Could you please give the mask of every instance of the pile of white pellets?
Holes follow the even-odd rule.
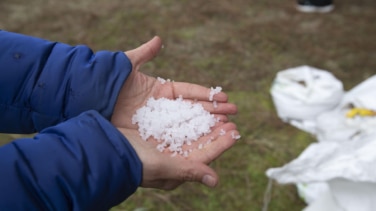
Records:
[[[161,98],[157,99],[153,98],[149,98],[146,105],[138,109],[132,118],[132,123],[138,125],[138,129],[141,137],[145,141],[151,137],[155,139],[159,142],[157,149],[162,152],[168,150],[173,153],[173,155],[179,154],[184,156],[188,156],[192,149],[183,151],[182,145],[190,145],[201,137],[210,133],[212,128],[219,120],[212,114],[204,109],[200,103],[196,103],[189,101],[185,101],[181,95],[179,98],[172,100],[173,99]],[[213,100],[213,96],[222,91],[221,87],[212,88],[209,97],[209,101],[212,101],[215,108],[217,103]],[[159,82],[163,84],[171,81],[158,78]],[[198,149],[201,149],[205,146],[202,143],[198,145]],[[205,144],[209,144],[213,138],[208,138]],[[227,132],[222,129],[220,135],[224,135]]]

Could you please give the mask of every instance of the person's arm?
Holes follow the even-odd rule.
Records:
[[[15,133],[32,133],[74,117],[87,110],[96,110],[107,119],[110,119],[116,102],[119,91],[132,69],[132,65],[123,52],[100,51],[94,54],[88,46],[73,46],[0,30],[0,123],[0,132]]]
[[[120,203],[136,190],[142,179],[142,165],[134,149],[121,133],[99,114],[95,111],[89,111],[58,125],[45,129],[33,138],[28,138],[16,140],[0,148],[0,210],[107,210]]]

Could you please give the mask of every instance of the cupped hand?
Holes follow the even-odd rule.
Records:
[[[228,98],[226,94],[221,92],[213,96],[213,101],[216,101],[216,106],[208,100],[211,89],[196,84],[180,82],[169,82],[163,83],[155,78],[147,75],[139,71],[141,65],[153,59],[158,53],[162,46],[160,37],[154,37],[153,39],[137,48],[126,52],[125,53],[132,63],[133,69],[131,73],[125,82],[119,94],[114,110],[111,121],[116,127],[133,128],[138,127],[132,123],[132,117],[138,108],[144,106],[150,97],[159,98],[163,97],[170,99],[175,99],[181,96],[186,100],[191,100],[202,104],[205,109],[215,115],[223,121],[227,121],[227,115],[237,113],[237,108],[234,104],[228,103]]]
[[[216,186],[218,182],[218,176],[214,170],[207,165],[213,161],[232,146],[235,142],[236,138],[239,134],[234,123],[228,121],[227,115],[235,114],[237,111],[237,106],[228,102],[228,96],[222,92],[215,94],[212,100],[217,103],[209,102],[209,97],[211,89],[195,84],[180,82],[169,82],[163,83],[159,80],[153,77],[144,74],[139,71],[140,67],[145,63],[153,59],[158,53],[162,46],[160,37],[154,37],[153,39],[137,48],[124,53],[130,60],[133,67],[132,72],[125,82],[119,94],[114,110],[111,121],[124,135],[135,149],[143,165],[143,177],[141,186],[146,187],[164,189],[174,189],[182,183],[186,181],[194,181],[202,183],[210,187]],[[201,103],[205,109],[219,118],[220,120],[213,129],[211,133],[201,138],[190,146],[192,152],[187,156],[177,155],[172,158],[172,153],[167,150],[163,153],[156,149],[158,142],[151,137],[146,141],[142,140],[137,129],[137,125],[132,124],[132,117],[139,108],[145,105],[149,97],[174,99],[181,96],[185,100],[193,101],[197,103]],[[198,149],[200,144],[205,147]],[[210,138],[211,144],[206,143]],[[183,150],[187,150],[187,145]],[[226,134],[222,133],[226,130]]]
[[[207,165],[215,160],[224,152],[234,145],[239,134],[236,128],[235,124],[229,122],[218,125],[212,133],[202,137],[190,146],[184,146],[187,147],[191,147],[192,150],[188,156],[183,156],[179,154],[173,156],[167,149],[163,152],[161,152],[156,149],[157,141],[151,138],[146,141],[142,140],[138,134],[138,130],[133,129],[118,128],[127,138],[135,150],[143,164],[143,176],[141,186],[148,188],[155,188],[167,190],[173,189],[185,182],[198,182],[210,187],[214,187],[219,183],[219,178],[216,172]],[[201,148],[197,148],[200,144],[204,146]],[[226,134],[222,134],[221,131],[226,131]],[[211,142],[207,143],[210,138]]]

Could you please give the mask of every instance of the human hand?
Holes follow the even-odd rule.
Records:
[[[236,129],[236,125],[228,121],[227,115],[234,114],[237,112],[237,108],[234,104],[228,103],[228,98],[226,94],[221,92],[213,96],[213,101],[217,101],[216,106],[209,100],[209,96],[211,89],[195,84],[179,82],[167,82],[163,84],[155,78],[139,72],[140,66],[154,58],[161,48],[161,41],[158,36],[138,48],[125,52],[132,64],[133,70],[120,91],[111,121],[127,138],[136,151],[143,164],[143,178],[141,186],[164,189],[171,189],[175,188],[185,181],[193,181],[200,182],[210,187],[214,187],[218,182],[218,176],[215,171],[207,165],[215,160],[235,143],[235,137],[239,134]],[[180,96],[185,100],[189,100],[203,105],[204,109],[213,114],[220,120],[213,129],[211,133],[201,138],[190,146],[183,146],[183,151],[189,147],[193,149],[188,158],[180,155],[171,158],[171,152],[165,151],[163,154],[156,149],[157,143],[156,139],[150,138],[146,141],[142,140],[137,129],[137,125],[132,124],[132,117],[139,108],[145,105],[149,97],[174,99]],[[206,145],[202,150],[198,150],[198,145],[206,143],[208,139],[212,140],[211,144]],[[219,135],[222,130],[226,131],[226,135]]]
[[[181,184],[188,181],[201,183],[209,187],[215,187],[218,183],[219,179],[217,173],[211,168],[208,165],[236,143],[236,138],[233,137],[239,135],[239,134],[234,123],[220,123],[211,133],[206,136],[202,137],[190,146],[183,146],[183,149],[187,147],[192,147],[193,149],[187,158],[178,154],[176,156],[172,157],[170,153],[166,150],[162,153],[156,149],[158,143],[155,139],[150,138],[146,141],[142,140],[136,129],[118,128],[129,141],[135,150],[143,164],[143,175],[141,187],[169,190],[176,188]],[[205,144],[209,138],[212,140],[210,144],[206,144],[202,149],[198,149],[198,144]],[[222,135],[221,131],[226,131],[226,134]]]
[[[210,89],[199,85],[181,82],[167,82],[163,84],[155,78],[144,74],[139,71],[141,65],[153,59],[158,53],[162,46],[160,37],[154,37],[152,40],[133,50],[125,52],[132,64],[133,69],[122,88],[119,94],[114,110],[111,121],[116,127],[133,128],[138,127],[132,123],[132,117],[138,108],[144,106],[149,98],[153,97],[157,99],[163,97],[170,99],[175,99],[182,95],[184,100],[190,100],[202,104],[207,111],[215,115],[222,121],[227,121],[227,115],[237,113],[237,108],[234,104],[228,103],[228,98],[226,94],[222,92],[214,95],[213,100],[217,102],[215,107],[209,100]]]

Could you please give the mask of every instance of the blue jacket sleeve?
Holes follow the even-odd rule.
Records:
[[[122,85],[132,70],[132,64],[123,52],[100,51],[95,54],[86,46],[81,45],[75,47],[64,44],[0,30],[0,123],[0,132],[15,133],[32,133],[74,117],[87,110],[96,110],[104,117],[110,120],[117,97]]]
[[[107,210],[125,200],[141,184],[142,165],[134,150],[121,133],[99,114],[95,111],[89,111],[56,126],[48,128],[42,131],[32,139],[28,138],[16,140],[0,148],[0,194],[0,210]]]

